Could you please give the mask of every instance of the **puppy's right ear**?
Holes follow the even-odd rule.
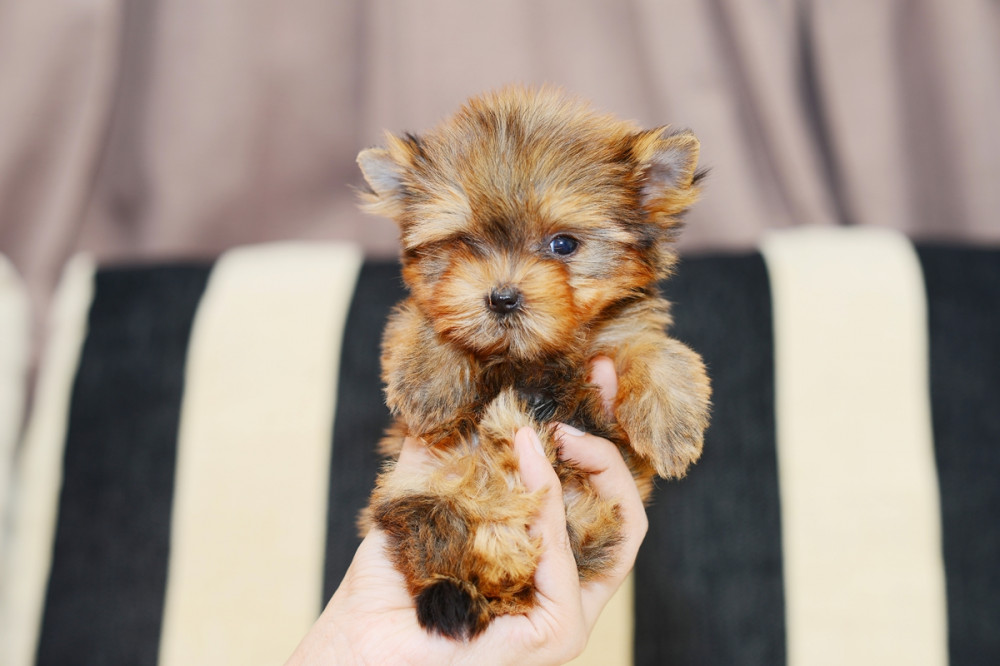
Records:
[[[388,150],[381,148],[369,148],[360,152],[357,158],[357,162],[370,189],[361,193],[364,209],[374,214],[395,218],[402,212],[405,189],[403,181],[403,166],[396,161]]]

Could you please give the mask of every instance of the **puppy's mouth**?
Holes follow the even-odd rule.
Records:
[[[535,321],[533,305],[521,289],[512,285],[502,285],[492,289],[483,295],[478,314],[458,319],[462,324],[450,330],[452,339],[479,355],[490,356],[500,354],[524,359],[534,357],[550,334]]]
[[[535,327],[531,326],[530,307],[523,293],[515,287],[507,286],[494,289],[484,296],[484,315],[481,319],[483,349],[492,353],[517,353],[532,336],[528,332]]]
[[[428,302],[427,312],[436,331],[445,338],[481,358],[501,355],[521,360],[537,359],[565,346],[577,322],[571,310],[566,304],[567,298],[559,282],[548,281],[545,285],[526,285],[514,280],[500,280],[477,292],[479,296],[472,299],[462,297],[462,288],[469,283],[446,284],[447,289],[437,292],[448,297],[435,299]]]

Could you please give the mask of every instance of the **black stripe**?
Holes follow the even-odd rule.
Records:
[[[328,600],[341,581],[360,542],[357,529],[357,515],[367,503],[381,461],[376,452],[376,446],[390,420],[382,395],[379,360],[382,331],[391,308],[405,297],[398,262],[366,262],[361,270],[345,327],[341,358],[332,450],[324,596]]]
[[[166,581],[178,425],[186,351],[193,317],[210,271],[202,267],[103,270],[97,274],[88,331],[72,393],[54,552],[38,652],[38,664],[156,664]]]
[[[1000,452],[1000,250],[918,247],[927,290],[930,345],[930,382],[934,438],[941,496],[943,543],[948,605],[949,649],[951,664],[1000,664]]]
[[[684,480],[661,484],[648,511],[651,527],[636,564],[635,662],[639,664],[746,665],[778,665],[786,660],[780,518],[776,450],[772,326],[769,281],[761,255],[687,259],[665,287],[665,294],[674,304],[675,326],[672,333],[704,355],[713,383],[713,412],[703,457]]]

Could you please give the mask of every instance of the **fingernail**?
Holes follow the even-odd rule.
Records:
[[[560,430],[570,435],[577,436],[584,436],[586,433],[574,427],[564,423],[560,423],[559,426]]]

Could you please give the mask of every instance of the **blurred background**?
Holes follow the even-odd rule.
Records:
[[[68,256],[84,250],[106,263],[211,257],[234,245],[278,239],[345,239],[360,242],[372,256],[395,253],[395,226],[357,212],[353,187],[361,183],[354,159],[359,149],[380,142],[384,131],[418,131],[436,123],[472,94],[513,82],[557,84],[607,111],[647,126],[670,124],[692,128],[703,141],[702,162],[712,170],[704,201],[691,214],[681,247],[691,250],[751,248],[766,229],[802,225],[881,225],[902,229],[913,238],[988,244],[1000,241],[1000,5],[994,0],[543,0],[506,0],[502,2],[355,0],[84,0],[36,2],[0,0],[0,252],[11,260],[38,302],[45,302]]]

